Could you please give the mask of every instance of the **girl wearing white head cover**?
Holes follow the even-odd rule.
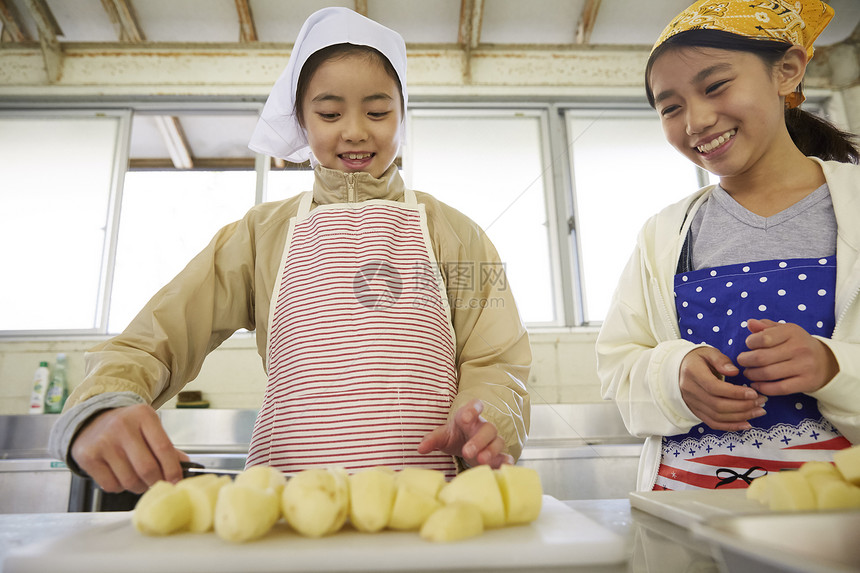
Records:
[[[529,427],[529,398],[525,386],[531,360],[528,338],[494,247],[476,223],[431,196],[406,189],[394,161],[402,132],[406,95],[404,42],[398,34],[344,8],[328,8],[312,15],[302,29],[285,72],[276,83],[249,146],[259,152],[297,162],[309,159],[311,145],[318,153],[313,190],[287,200],[256,205],[241,220],[224,227],[201,253],[166,287],[157,293],[122,334],[88,352],[86,377],[69,398],[68,407],[52,432],[51,450],[75,471],[84,471],[107,491],[142,490],[156,479],[179,480],[182,454],[173,448],[154,411],[197,376],[206,355],[239,328],[254,331],[268,379],[264,400],[254,427],[247,465],[265,464],[289,472],[333,464],[353,471],[376,465],[432,468],[452,476],[460,465],[513,463],[520,455]],[[296,92],[308,103],[303,130],[296,114]],[[395,72],[367,53],[386,57]],[[117,424],[133,431],[116,433]]]
[[[401,126],[401,142],[405,125],[407,96],[406,81],[406,49],[404,39],[396,32],[347,8],[332,7],[322,9],[311,15],[304,24],[293,47],[287,67],[276,82],[267,100],[249,144],[254,151],[296,163],[304,162],[310,159],[314,163],[305,131],[296,115],[296,95],[298,80],[303,67],[311,55],[324,48],[343,43],[372,47],[388,59],[398,76],[403,100],[403,116]]]

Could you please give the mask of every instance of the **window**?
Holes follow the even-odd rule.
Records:
[[[201,250],[207,245],[219,228],[242,217],[254,203],[255,171],[129,171],[125,179],[109,325],[109,332],[120,332],[154,294],[180,271]]]
[[[5,278],[0,283],[0,331],[35,333],[58,329],[77,332],[96,332],[103,327],[103,302],[112,220],[112,200],[128,118],[126,113],[46,113],[0,114],[0,172],[3,178],[0,198],[0,264]]]
[[[636,236],[648,217],[688,195],[700,187],[698,168],[682,156],[665,141],[658,117],[652,112],[570,111],[566,114],[576,212],[576,224],[580,253],[579,273],[585,304],[585,322],[593,323],[603,320],[619,277],[634,248]]]
[[[555,324],[557,320],[551,253],[550,218],[547,211],[547,196],[551,194],[551,178],[546,176],[549,166],[545,158],[546,140],[546,112],[437,110],[412,110],[408,131],[409,142],[405,149],[404,168],[407,186],[427,192],[464,213],[481,226],[495,245],[505,266],[509,283],[524,321],[533,324]]]

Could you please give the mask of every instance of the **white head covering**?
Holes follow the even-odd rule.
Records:
[[[302,68],[312,54],[328,46],[345,43],[372,47],[382,53],[390,62],[398,76],[403,97],[404,111],[401,133],[405,126],[405,107],[407,99],[406,80],[406,49],[404,39],[396,32],[347,8],[331,7],[318,10],[306,20],[293,47],[287,67],[274,85],[249,143],[249,148],[257,152],[297,163],[312,159],[305,130],[301,127],[295,113],[295,99],[298,79]]]

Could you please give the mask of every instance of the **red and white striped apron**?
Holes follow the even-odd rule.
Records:
[[[457,388],[455,337],[443,284],[430,243],[425,211],[411,190],[406,190],[403,203],[385,200],[320,205],[311,210],[312,192],[304,193],[296,217],[291,220],[279,276],[272,299],[267,357],[268,387],[253,430],[247,466],[266,464],[290,473],[313,467],[338,466],[351,470],[383,465],[399,468],[407,466],[433,468],[452,476],[457,472],[453,457],[437,452],[421,456],[416,447],[427,433],[446,422]]]

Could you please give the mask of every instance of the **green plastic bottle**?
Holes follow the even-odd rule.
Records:
[[[57,356],[55,367],[52,372],[45,399],[45,413],[60,413],[68,396],[68,389],[67,374],[66,355],[60,352]]]

